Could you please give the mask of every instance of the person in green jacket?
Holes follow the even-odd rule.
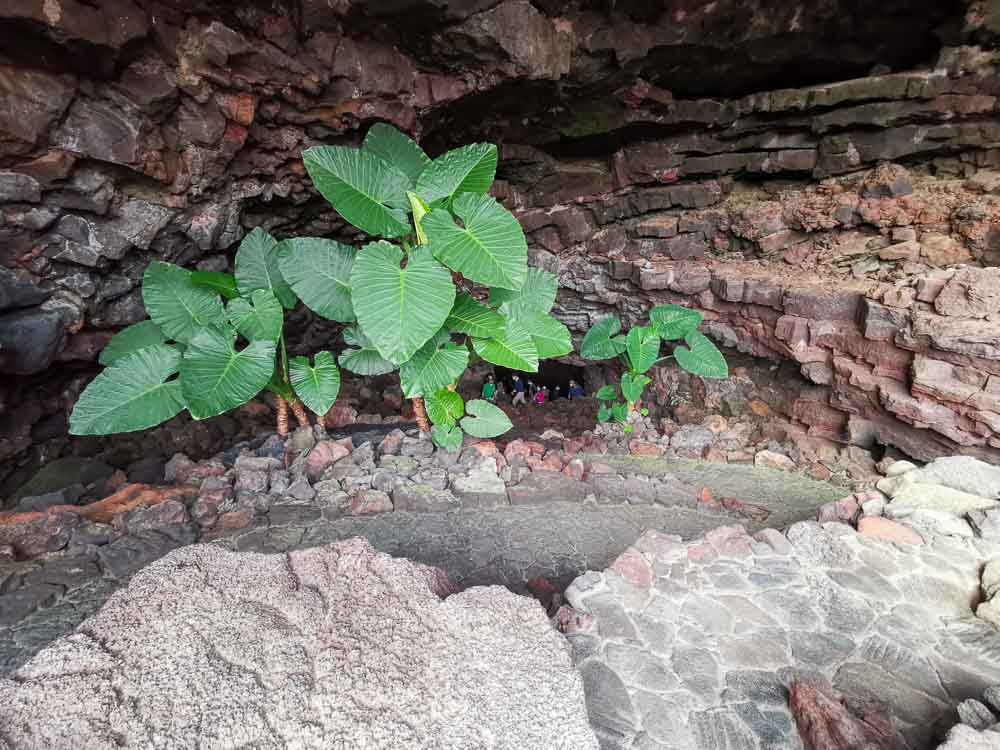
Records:
[[[495,381],[494,376],[491,374],[487,376],[482,388],[482,398],[487,401],[495,404],[497,388]]]

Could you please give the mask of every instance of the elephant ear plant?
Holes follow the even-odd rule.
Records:
[[[430,159],[415,142],[387,124],[371,127],[360,149],[318,145],[303,152],[304,164],[317,189],[347,221],[373,238],[359,249],[325,238],[293,238],[278,243],[258,229],[241,243],[233,275],[190,271],[154,261],[144,275],[143,299],[151,319],[125,329],[113,338],[100,359],[108,367],[84,391],[70,420],[73,434],[102,434],[150,428],[186,409],[199,420],[243,404],[265,388],[277,394],[280,431],[287,431],[286,401],[306,424],[309,420],[298,400],[320,415],[330,408],[339,391],[340,373],[331,352],[287,360],[282,329],[283,312],[300,301],[320,316],[346,325],[339,366],[360,375],[381,375],[398,370],[404,396],[412,400],[419,425],[439,446],[457,451],[464,434],[492,438],[512,427],[508,417],[495,405],[478,399],[465,404],[454,388],[473,356],[510,369],[535,372],[541,359],[565,355],[573,349],[569,330],[550,315],[558,287],[554,275],[527,266],[527,243],[517,219],[487,193],[496,174],[497,150],[492,144],[471,144]]]
[[[235,274],[193,271],[155,260],[144,270],[142,298],[150,318],[119,331],[108,343],[98,361],[107,367],[85,389],[75,406],[69,423],[72,435],[106,434],[136,431],[158,425],[186,408],[195,419],[203,419],[237,408],[266,389],[274,393],[278,407],[278,432],[287,434],[289,405],[301,425],[310,424],[303,403],[317,414],[324,414],[336,399],[340,386],[340,373],[330,352],[318,352],[311,363],[305,356],[288,359],[284,339],[284,312],[297,304],[297,297],[279,270],[279,244],[262,229],[255,229],[243,239],[235,258]]]
[[[554,275],[527,266],[527,242],[516,218],[487,193],[494,180],[498,151],[493,144],[477,143],[458,148],[431,160],[415,142],[388,124],[372,126],[359,149],[320,145],[303,152],[305,166],[317,189],[346,221],[374,238],[359,250],[331,240],[299,239],[283,241],[280,268],[292,289],[316,314],[347,324],[339,364],[360,376],[398,372],[404,396],[411,399],[419,425],[440,446],[453,451],[460,446],[464,432],[479,437],[495,437],[511,427],[508,417],[495,405],[478,399],[465,404],[453,388],[474,356],[509,369],[536,372],[540,359],[564,355],[573,350],[569,330],[549,314],[555,300],[557,285]]]
[[[602,402],[598,412],[598,420],[603,423],[613,419],[624,424],[631,412],[641,408],[641,400],[644,390],[652,381],[646,373],[656,364],[672,357],[683,370],[705,378],[728,378],[728,366],[723,355],[711,340],[697,330],[703,316],[698,311],[676,305],[657,305],[650,310],[650,325],[631,328],[627,334],[621,334],[621,322],[616,316],[609,316],[595,323],[586,334],[581,344],[581,354],[586,359],[601,360],[619,357],[627,370],[622,374],[618,387],[609,383],[596,392],[596,398]],[[671,353],[660,358],[661,342],[676,342]],[[625,431],[630,432],[632,428],[625,423]],[[619,389],[624,400],[617,400]],[[643,416],[649,412],[645,409],[641,409]]]

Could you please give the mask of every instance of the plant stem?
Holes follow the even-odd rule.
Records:
[[[290,407],[295,416],[300,427],[311,427],[311,421],[308,413],[301,402],[297,398],[291,402]]]
[[[277,410],[277,431],[279,435],[285,436],[289,433],[288,418],[288,405],[284,398],[279,394],[275,394]]]
[[[431,425],[427,415],[424,403],[423,398],[418,396],[411,399],[413,405],[416,421],[421,431],[425,433],[430,433],[431,429]]]

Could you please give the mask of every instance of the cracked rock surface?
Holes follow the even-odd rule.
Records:
[[[596,750],[597,744],[588,723],[580,677],[571,664],[569,648],[536,602],[498,587],[480,587],[453,594],[453,583],[439,570],[379,553],[361,538],[284,554],[232,553],[208,544],[180,548],[142,570],[74,633],[56,641],[0,683],[0,747],[61,749],[129,747],[482,748]]]

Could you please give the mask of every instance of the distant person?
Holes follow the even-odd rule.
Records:
[[[526,403],[525,396],[526,386],[523,380],[517,375],[515,373],[512,377],[513,391],[512,405],[524,404]]]
[[[561,387],[559,385],[555,385],[552,390],[551,395],[551,400],[553,401],[558,399],[562,397],[561,391]]]
[[[487,375],[487,377],[482,388],[482,398],[491,403],[496,403],[497,387],[493,374]]]
[[[570,380],[568,394],[570,400],[584,397],[585,393],[584,388],[574,380]]]
[[[536,390],[533,400],[536,406],[541,406],[545,404],[546,398],[546,389],[543,387],[541,387]]]

